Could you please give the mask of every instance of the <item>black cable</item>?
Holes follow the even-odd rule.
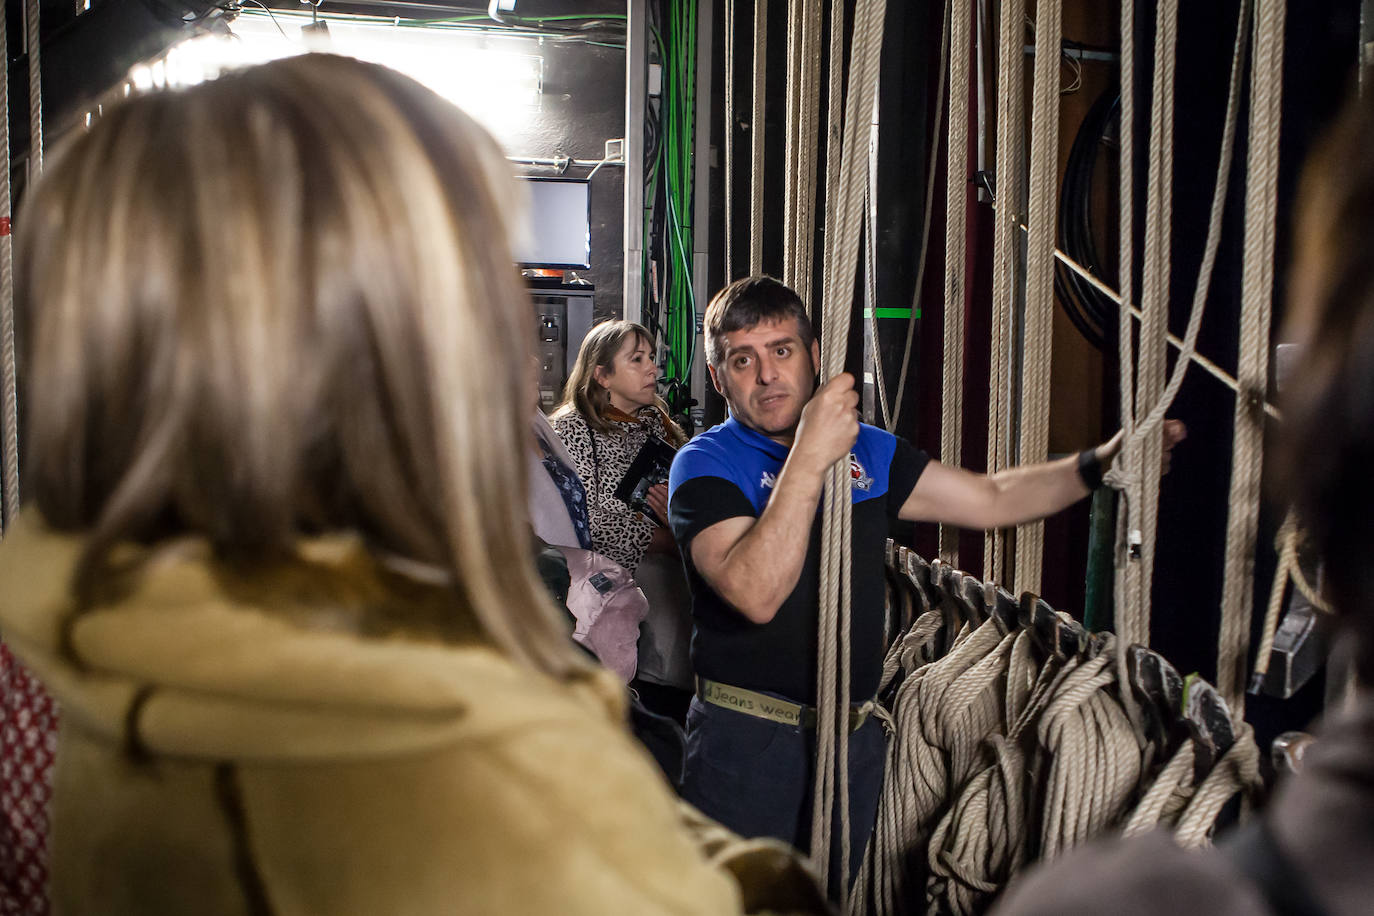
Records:
[[[1115,285],[1115,279],[1102,263],[1096,244],[1092,216],[1092,198],[1093,182],[1102,142],[1111,132],[1113,120],[1119,116],[1120,93],[1118,87],[1110,86],[1098,97],[1081,124],[1071,148],[1061,189],[1058,212],[1058,233],[1064,251],[1110,285]],[[1070,320],[1087,341],[1100,350],[1105,350],[1108,340],[1115,340],[1119,309],[1115,302],[1062,263],[1056,263],[1054,283],[1056,295]]]

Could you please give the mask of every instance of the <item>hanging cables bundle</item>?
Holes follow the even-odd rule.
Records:
[[[664,394],[672,415],[683,421],[691,403],[691,374],[697,336],[692,252],[695,167],[694,155],[697,39],[697,10],[696,1],[649,3],[650,25],[662,74],[662,89],[656,105],[649,105],[646,138],[650,157],[646,163],[645,275],[649,283],[645,321],[662,347]]]
[[[1102,92],[1085,117],[1073,142],[1062,180],[1058,218],[1058,230],[1061,248],[1076,261],[1110,283],[1115,281],[1103,267],[1096,242],[1092,217],[1093,186],[1100,149],[1119,117],[1120,91],[1113,85]],[[1118,306],[1080,276],[1061,263],[1057,263],[1054,283],[1055,295],[1075,327],[1095,348],[1102,350],[1115,334]]]

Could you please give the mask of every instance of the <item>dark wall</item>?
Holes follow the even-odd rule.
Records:
[[[535,158],[570,157],[583,160],[600,160],[606,139],[623,138],[625,131],[625,50],[577,42],[558,42],[521,39],[514,43],[544,58],[544,86],[540,108],[524,123],[497,133],[508,155]],[[591,188],[591,269],[577,272],[596,287],[596,319],[622,316],[624,168],[609,165],[596,172]],[[557,175],[556,169],[520,167],[525,174]],[[586,177],[591,168],[569,168],[568,177]],[[512,47],[511,39],[503,39],[503,46]]]

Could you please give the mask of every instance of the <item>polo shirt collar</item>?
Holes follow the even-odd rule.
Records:
[[[737,421],[732,414],[723,425],[744,444],[765,453],[779,461],[785,461],[789,452],[790,448],[769,438]]]

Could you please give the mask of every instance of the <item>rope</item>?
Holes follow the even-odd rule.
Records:
[[[1167,338],[1170,345],[1179,351],[1177,359],[1198,366],[1234,393],[1241,389],[1235,378],[1211,360],[1196,351],[1188,352],[1186,342],[1171,333]],[[1141,316],[1139,309],[1124,302],[1121,293],[1114,290],[1084,266],[1060,249],[1055,249],[1055,258],[1105,295],[1132,317],[1138,320]],[[1265,413],[1276,420],[1282,417],[1276,406],[1266,401],[1261,405]],[[1027,230],[1023,223],[1020,228],[1023,233]]]
[[[1241,721],[1236,740],[1203,780],[1181,817],[1175,832],[1175,841],[1186,848],[1209,846],[1211,834],[1215,827],[1217,818],[1227,801],[1239,792],[1252,796],[1258,793],[1263,784],[1259,772],[1259,752],[1253,736],[1253,730],[1249,724]]]
[[[941,461],[952,467],[958,467],[961,461],[965,314],[965,277],[968,177],[970,49],[972,41],[972,4],[967,0],[953,0],[950,16],[950,52],[948,58],[949,107],[946,150],[946,203],[941,424]],[[942,523],[939,527],[939,550],[942,561],[954,564],[958,562],[958,528]]]
[[[1135,691],[1113,664],[1123,643],[1109,633],[1093,640],[1081,655],[1060,659],[1028,628],[1006,633],[995,615],[973,630],[964,622],[947,655],[931,661],[930,655],[961,620],[948,583],[938,560],[937,586],[928,596],[922,583],[899,570],[923,611],[889,654],[884,671],[884,691],[901,677],[892,700],[892,729],[876,827],[851,899],[850,913],[898,914],[913,910],[957,914],[986,912],[994,897],[1030,861],[1051,859],[1086,841],[1117,831],[1133,836],[1157,825],[1177,825],[1184,844],[1205,842],[1226,799],[1258,787],[1258,751],[1248,726],[1238,726],[1236,744],[1204,773],[1197,770],[1197,746],[1186,738],[1160,766],[1153,763],[1163,750],[1157,743],[1182,730],[1169,726],[1153,739],[1135,727],[1124,703]]]
[[[840,189],[840,155],[844,118],[844,60],[845,52],[843,39],[846,5],[844,0],[832,0],[829,56],[827,125],[825,193],[825,239],[824,264],[829,265],[835,257],[836,239],[830,222],[838,212],[838,197]]]
[[[727,285],[735,279],[732,252],[734,217],[734,183],[733,176],[735,160],[734,145],[734,135],[736,122],[734,65],[736,49],[736,0],[724,0],[724,57],[723,74],[724,120],[723,140],[724,152],[724,250],[724,272]]]
[[[1149,644],[1149,593],[1152,580],[1159,495],[1159,470],[1163,446],[1159,436],[1141,437],[1148,427],[1139,421],[1139,413],[1161,404],[1166,368],[1171,269],[1171,234],[1174,137],[1174,82],[1176,73],[1178,0],[1165,0],[1157,5],[1154,74],[1152,92],[1144,260],[1142,273],[1140,341],[1135,383],[1136,424],[1132,432],[1135,447],[1121,464],[1125,472],[1134,476],[1125,489],[1130,529],[1128,544],[1136,549],[1121,561],[1128,567],[1127,600],[1115,629],[1124,641]]]
[[[811,856],[826,884],[832,846],[830,832],[837,794],[840,822],[840,883],[837,895],[843,904],[848,886],[849,852],[848,759],[850,572],[852,502],[848,459],[841,459],[829,471],[823,517],[818,668],[817,774],[813,812]],[[830,148],[828,156],[840,156],[838,189],[833,198],[835,209],[827,212],[826,226],[831,242],[826,262],[821,377],[828,380],[843,371],[863,209],[866,146],[861,144],[860,131],[868,128],[864,116],[872,111],[878,76],[886,1],[862,0],[856,7],[840,149]]]
[[[1180,390],[1189,366],[1203,360],[1195,351],[1218,253],[1239,117],[1241,77],[1245,66],[1250,8],[1248,0],[1239,9],[1223,132],[1202,263],[1199,271],[1184,339],[1179,341],[1167,333],[1167,319],[1154,329],[1156,340],[1161,329],[1166,341],[1177,342],[1181,353],[1165,386],[1143,419],[1123,412],[1123,428],[1127,431],[1116,469],[1107,475],[1109,483],[1125,493],[1124,508],[1118,522],[1116,630],[1125,643],[1148,643],[1150,599],[1158,502],[1159,456],[1143,448],[1160,445],[1160,431],[1165,415]],[[1130,333],[1118,333],[1123,339],[1122,408],[1146,403],[1147,397],[1133,398],[1131,388]],[[1147,251],[1154,259],[1151,278],[1168,275],[1159,262],[1161,257],[1167,261],[1167,244],[1161,251],[1158,237],[1152,250],[1147,242]],[[1164,296],[1155,307],[1167,313],[1168,291],[1155,288],[1154,297]],[[1155,361],[1152,369],[1163,370],[1164,353],[1157,349],[1149,358]],[[1141,544],[1140,563],[1130,561],[1129,544]],[[1153,212],[1166,205],[1157,196],[1150,205]],[[1124,309],[1121,326],[1129,330],[1128,314]],[[1123,163],[1129,158],[1123,145]],[[1142,350],[1142,366],[1148,359]],[[1167,12],[1161,4],[1160,16]],[[1169,33],[1159,32],[1167,40]]]
[[[876,93],[870,137],[869,164],[865,189],[865,222],[864,245],[864,313],[866,317],[868,334],[872,349],[872,369],[876,387],[876,399],[883,427],[891,433],[894,427],[889,404],[876,313],[877,304],[876,259],[878,206],[875,192],[878,182],[879,151],[880,134],[878,123],[880,108],[880,85]],[[869,416],[866,421],[872,423],[876,418]]]
[[[1159,773],[1130,816],[1122,831],[1123,836],[1131,837],[1147,833],[1163,823],[1169,823],[1181,813],[1192,794],[1195,758],[1195,749],[1192,741],[1183,741],[1169,761]]]
[[[26,37],[29,77],[30,153],[33,177],[41,175],[43,164],[42,87],[41,72],[41,28],[39,0],[24,0],[24,10],[26,17]]]
[[[17,406],[17,385],[13,275],[13,255],[11,225],[10,143],[9,122],[9,67],[0,67],[0,147],[3,151],[5,167],[0,175],[0,383],[3,387],[0,397],[3,411],[3,522],[6,529],[16,519],[19,503],[19,456]],[[0,16],[0,48],[7,47],[6,16]]]
[[[788,0],[787,17],[787,76],[785,86],[785,117],[784,160],[788,165],[784,180],[784,237],[783,282],[794,289],[798,288],[796,263],[798,256],[797,246],[799,231],[798,197],[800,182],[796,169],[800,162],[800,109],[803,93],[802,24],[804,0]]]
[[[811,301],[812,267],[814,260],[816,173],[816,138],[819,113],[819,42],[822,22],[819,0],[789,0],[789,54],[788,58],[786,160],[789,166],[785,175],[784,254],[784,282],[799,292],[806,301]]]
[[[801,146],[805,156],[804,182],[799,197],[801,221],[798,281],[806,301],[812,302],[814,294],[815,244],[817,220],[818,166],[816,160],[819,154],[821,59],[823,31],[823,8],[820,0],[806,0],[806,28],[803,34],[806,65],[804,70],[805,82],[803,97],[802,141]]]
[[[989,388],[987,474],[992,474],[1011,466],[1011,376],[1010,371],[1015,267],[1019,246],[1016,234],[1022,209],[1023,185],[1021,166],[1025,151],[1024,98],[1024,38],[1025,0],[1007,0],[1003,7],[999,29],[997,86],[998,90],[995,172],[996,178],[996,206],[994,214],[992,317]],[[1007,571],[1004,567],[1005,531],[996,528],[985,533],[984,578],[994,581],[1005,581]]]
[[[1242,305],[1237,378],[1243,392],[1236,397],[1227,541],[1218,650],[1218,690],[1238,716],[1243,714],[1245,675],[1253,605],[1254,565],[1259,515],[1264,419],[1259,407],[1267,389],[1268,354],[1274,272],[1277,195],[1278,145],[1281,104],[1284,9],[1282,0],[1259,0],[1255,20],[1255,50],[1252,74],[1249,155],[1242,288]]]
[[[863,881],[856,886],[856,901],[870,891],[880,912],[894,902],[919,898],[927,873],[913,861],[912,852],[922,849],[938,821],[943,806],[960,787],[953,774],[960,770],[956,760],[967,760],[981,741],[1004,722],[997,709],[996,661],[990,666],[982,664],[999,654],[1015,654],[991,620],[969,633],[942,658],[908,673],[894,700],[895,739],[890,742],[880,799],[878,825],[869,847]],[[954,693],[951,689],[970,673],[973,678]],[[971,689],[974,680],[980,689]]]
[[[1025,316],[1020,415],[1021,430],[1018,460],[1023,464],[1041,463],[1047,459],[1054,295],[1053,286],[1056,215],[1059,108],[1059,80],[1062,0],[1039,0],[1036,11],[1036,48],[1032,108]],[[1018,590],[1039,592],[1043,550],[1043,522],[1018,526],[1015,582]]]
[[[1295,511],[1290,509],[1274,539],[1278,561],[1271,588],[1270,597],[1262,630],[1262,639],[1255,659],[1254,676],[1257,680],[1268,673],[1272,651],[1282,609],[1283,599],[1290,581],[1312,607],[1324,613],[1333,614],[1334,610],[1307,579],[1299,558],[1301,536]]]
[[[763,274],[764,164],[766,115],[768,0],[755,0],[753,48],[754,64],[752,89],[751,134],[751,182],[749,271],[752,276]]]
[[[1141,764],[1136,732],[1120,705],[1102,690],[1116,683],[1115,653],[1108,648],[1070,673],[1038,723],[1039,742],[1051,758],[1041,832],[1040,859],[1046,862],[1103,831],[1123,814],[1127,803],[1138,783]]]
[[[950,38],[951,0],[946,0],[944,13],[940,57],[936,72],[941,83],[936,88],[935,110],[930,133],[931,141],[927,159],[928,172],[919,249],[916,262],[917,270],[900,371],[888,432],[894,432],[900,419],[914,338],[914,331],[920,310],[929,242],[937,174],[937,159],[941,133],[939,128],[943,115],[945,97],[943,92]],[[1024,0],[1011,0],[1018,3]]]

